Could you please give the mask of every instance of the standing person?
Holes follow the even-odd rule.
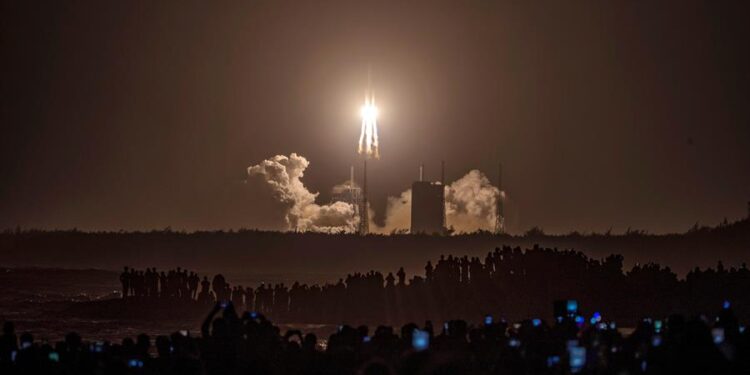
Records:
[[[253,288],[249,287],[248,286],[245,290],[245,307],[246,311],[255,311],[254,306],[254,292]]]
[[[121,274],[119,278],[122,285],[122,295],[123,299],[127,298],[130,287],[130,276],[129,267],[125,266],[124,269],[123,273]]]
[[[160,292],[159,294],[161,298],[167,298],[169,289],[168,284],[168,278],[165,272],[163,271],[162,270],[158,278],[159,280]]]
[[[212,283],[212,289],[218,300],[224,299],[226,283],[224,276],[222,274],[218,274],[213,277]]]
[[[398,286],[402,287],[405,286],[405,281],[406,275],[403,267],[400,267],[400,268],[397,273],[398,281]]]
[[[197,295],[198,287],[199,282],[200,284],[200,279],[197,273],[193,272],[191,272],[188,280],[190,295],[191,299],[195,299]]]
[[[434,269],[432,263],[431,265],[431,261],[428,261],[426,266],[425,267],[425,277],[428,282],[432,281]]]

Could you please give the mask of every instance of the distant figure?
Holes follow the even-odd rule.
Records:
[[[215,294],[217,299],[221,300],[226,298],[224,298],[225,293],[226,283],[224,276],[222,274],[218,274],[213,277],[212,283],[212,289]]]
[[[160,292],[159,294],[161,298],[166,298],[168,295],[168,278],[164,271],[161,271],[161,272],[158,277],[160,286]]]
[[[248,286],[245,290],[245,307],[246,311],[254,311],[254,292],[253,288],[249,287]]]
[[[389,272],[385,280],[386,280],[386,288],[390,288],[394,287],[394,282],[395,278],[391,272]]]
[[[211,283],[208,281],[207,276],[204,276],[203,281],[201,281],[201,293],[207,293],[210,291],[210,287]]]
[[[130,288],[130,276],[129,267],[125,266],[123,272],[120,276],[120,281],[122,285],[122,296],[124,300],[128,295],[128,292]]]
[[[241,309],[244,305],[244,288],[240,285],[237,286],[233,288],[232,289],[232,294],[230,299],[235,307],[237,307]]]
[[[405,286],[405,281],[406,275],[404,270],[401,266],[397,273],[398,281],[398,286]]]
[[[262,312],[265,313],[266,311],[266,306],[264,305],[265,299],[265,285],[266,284],[262,283],[261,284],[256,290],[255,303],[255,307],[258,312]]]
[[[195,299],[197,295],[198,287],[200,280],[199,276],[195,273],[190,271],[190,275],[188,279],[188,285],[190,296],[191,299]]]
[[[425,277],[428,282],[431,281],[432,281],[434,269],[431,263],[431,261],[428,261],[425,267]]]

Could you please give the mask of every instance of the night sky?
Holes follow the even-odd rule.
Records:
[[[535,225],[549,232],[643,229],[656,233],[688,230],[694,223],[711,224],[745,217],[750,193],[750,50],[748,46],[750,2],[634,1],[512,2],[473,1],[419,2],[299,1],[181,2],[45,2],[19,1],[0,4],[0,228],[74,228],[100,230],[235,228],[256,225],[244,218],[254,199],[242,191],[247,166],[278,154],[299,153],[311,161],[303,181],[327,203],[332,186],[348,178],[350,163],[360,164],[355,151],[361,123],[357,114],[367,87],[368,66],[380,113],[381,159],[370,163],[370,197],[381,221],[387,197],[407,189],[424,161],[428,178],[438,179],[440,159],[446,162],[449,181],[477,167],[495,179],[497,162],[503,162],[510,231],[521,232]]]

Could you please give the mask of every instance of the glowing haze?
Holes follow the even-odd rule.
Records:
[[[374,95],[365,98],[365,102],[359,111],[362,119],[361,130],[358,146],[358,153],[367,157],[379,158],[379,147],[377,123],[378,109],[375,104]]]

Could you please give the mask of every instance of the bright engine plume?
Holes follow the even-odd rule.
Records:
[[[379,148],[377,126],[378,107],[375,104],[374,95],[368,98],[366,95],[364,104],[359,111],[362,118],[361,130],[358,147],[358,153],[363,154],[367,157],[379,158]]]

